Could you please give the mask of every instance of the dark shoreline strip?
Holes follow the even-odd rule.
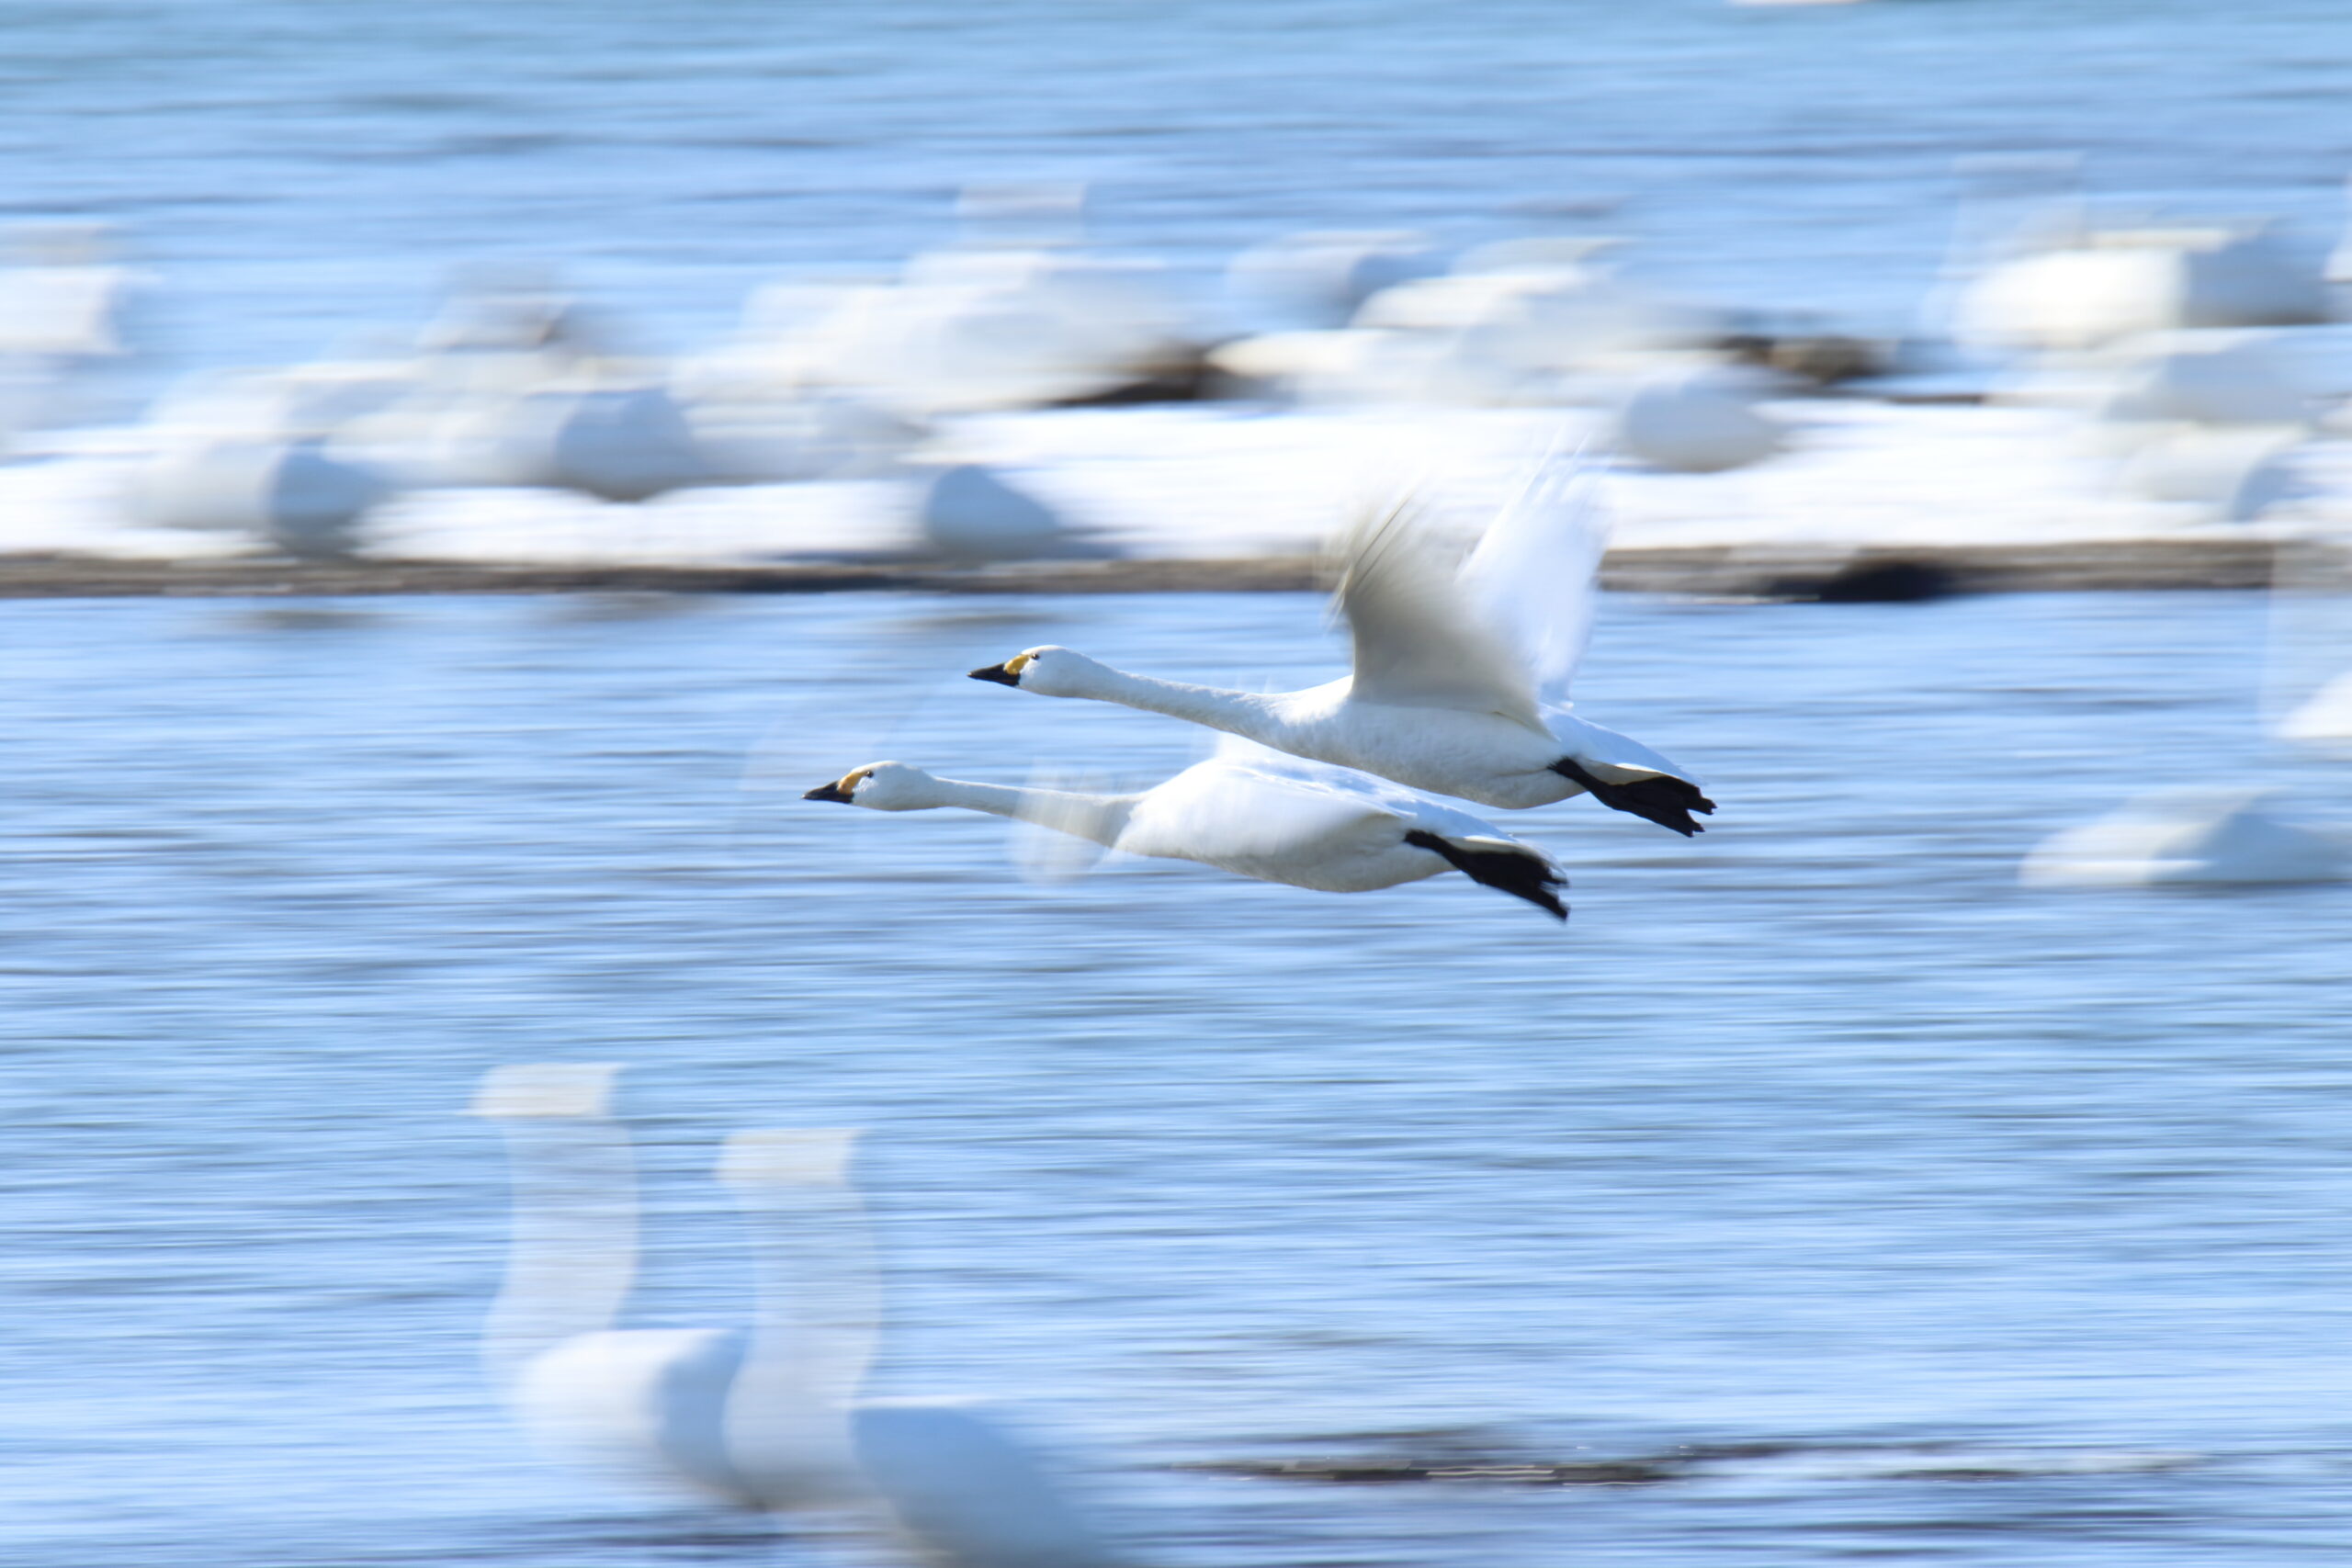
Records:
[[[1217,560],[1147,559],[1031,563],[975,568],[910,564],[786,564],[730,567],[388,561],[327,562],[262,558],[196,562],[128,560],[56,554],[0,555],[0,598],[622,592],[777,593],[888,592],[972,594],[1306,592],[1329,585],[1321,563],[1306,556]],[[1611,552],[1602,569],[1602,584],[1612,590],[1714,597],[1776,599],[1850,599],[1838,585],[1884,575],[1890,567],[1954,593],[2263,588],[2272,581],[2274,547],[2267,539],[2202,538],[2039,546],[1829,550],[1742,548],[1630,549]]]

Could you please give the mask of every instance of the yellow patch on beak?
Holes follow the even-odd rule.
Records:
[[[839,787],[845,793],[853,793],[857,785],[872,773],[872,768],[863,768],[854,771],[840,781]]]
[[[1023,672],[1028,665],[1034,661],[1033,655],[1025,652],[1008,660],[1003,667],[1007,671],[1016,676]]]

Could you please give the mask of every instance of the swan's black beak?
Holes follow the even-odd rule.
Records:
[[[1003,664],[974,670],[968,672],[968,677],[975,680],[993,682],[1017,688],[1020,682],[1020,676]]]
[[[848,804],[853,802],[852,793],[842,788],[838,782],[830,782],[806,792],[802,799]]]

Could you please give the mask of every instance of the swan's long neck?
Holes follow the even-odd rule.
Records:
[[[961,807],[1039,825],[1108,846],[1114,844],[1132,810],[1135,797],[987,784],[943,778],[929,780],[930,806]]]
[[[852,1462],[847,1413],[873,1359],[879,1333],[879,1287],[870,1231],[862,1204],[842,1173],[853,1134],[842,1133],[752,1133],[731,1139],[722,1168],[751,1232],[759,1303],[749,1351],[730,1388],[725,1419],[729,1464],[749,1479],[847,1470]]]
[[[599,1116],[529,1116],[503,1121],[512,1168],[514,1210],[506,1277],[484,1328],[481,1355],[493,1387],[504,1395],[529,1359],[563,1340],[613,1326],[631,1287],[637,1266],[637,1212],[633,1152],[620,1124]]]
[[[1137,675],[1097,664],[1087,674],[1087,689],[1077,694],[1170,716],[1255,739],[1261,739],[1279,718],[1277,696],[1196,685]]]

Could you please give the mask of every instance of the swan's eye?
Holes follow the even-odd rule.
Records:
[[[860,784],[871,775],[872,769],[861,769],[853,772],[842,780],[840,787],[846,793],[854,793]]]

